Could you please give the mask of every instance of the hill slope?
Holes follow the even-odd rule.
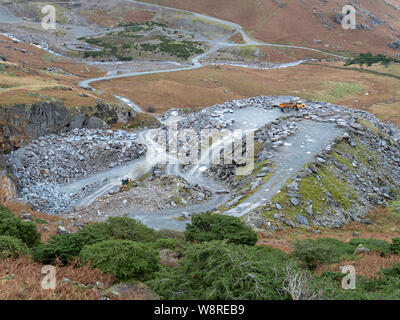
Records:
[[[389,43],[395,41],[398,37],[400,26],[398,21],[400,4],[399,0],[383,1],[370,0],[360,1],[350,1],[357,10],[358,30],[345,30],[341,28],[339,15],[342,9],[349,1],[341,0],[336,1],[304,0],[222,0],[217,2],[210,0],[199,1],[171,0],[143,0],[146,2],[198,12],[235,22],[243,26],[248,33],[253,37],[266,42],[287,43],[293,43],[297,45],[304,45],[339,52],[347,51],[356,52],[363,52],[367,51],[382,52],[392,55],[396,53],[395,49],[388,47]]]

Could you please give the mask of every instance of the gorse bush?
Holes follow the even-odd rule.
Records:
[[[251,228],[246,225],[238,218],[225,215],[221,215],[208,213],[203,213],[192,218],[192,224],[187,225],[185,233],[187,240],[200,242],[216,240],[226,240],[230,243],[239,244],[243,244],[252,246],[256,244],[257,240],[257,235]]]
[[[358,64],[361,68],[364,64],[365,65],[369,67],[373,65],[374,64],[381,64],[385,66],[387,66],[392,63],[400,63],[400,60],[390,57],[388,57],[383,54],[378,54],[375,56],[370,52],[366,53],[362,53],[357,56],[356,57],[347,59],[344,66],[348,66]]]
[[[400,254],[400,238],[393,238],[392,241],[391,247],[390,247],[392,252],[396,254]]]
[[[160,264],[160,258],[158,252],[145,244],[128,240],[108,240],[84,247],[81,252],[80,256],[83,262],[86,263],[90,262],[93,268],[99,268],[104,272],[109,273],[122,280],[131,278],[142,279],[149,279],[154,272],[159,270]]]
[[[53,237],[48,245],[40,245],[32,249],[31,252],[34,260],[44,263],[53,263],[57,257],[64,263],[66,263],[76,258],[79,254],[82,248],[86,245],[94,244],[94,243],[106,240],[112,238],[109,234],[108,226],[104,223],[97,223],[93,224],[90,224],[74,234],[60,235]]]
[[[210,299],[214,300],[239,299],[257,299],[266,300],[291,298],[283,291],[283,284],[285,277],[285,268],[290,259],[286,254],[279,250],[267,247],[254,247],[230,244],[225,241],[213,241],[194,245],[185,254],[178,267],[164,270],[156,274],[155,278],[147,283],[155,292],[167,299]]]
[[[365,247],[372,251],[381,253],[383,255],[392,253],[391,252],[391,245],[387,241],[375,239],[373,238],[366,239],[360,238],[354,238],[349,241],[349,244],[353,245],[354,248],[357,248],[360,244]]]
[[[79,256],[80,252],[84,246],[93,244],[107,240],[115,239],[148,242],[153,240],[157,237],[155,231],[145,226],[133,219],[126,217],[111,217],[106,222],[90,224],[74,234],[62,235],[57,235],[46,245],[40,245],[32,249],[32,255],[35,260],[44,263],[53,263],[57,257],[64,263],[72,260]]]
[[[306,266],[310,269],[314,269],[317,265],[324,264],[330,264],[339,262],[344,260],[349,257],[353,254],[355,249],[354,245],[349,244],[335,239],[326,238],[324,239],[320,239],[314,240],[308,239],[294,242],[292,255],[301,261]]]
[[[0,236],[0,259],[3,259],[11,257],[17,257],[26,254],[27,252],[26,248],[23,242],[19,239],[9,236],[5,235],[1,235],[3,236]]]
[[[158,239],[151,243],[151,246],[156,249],[173,249],[182,248],[186,246],[186,242],[182,239]]]
[[[154,230],[147,227],[134,219],[126,217],[109,217],[106,223],[108,230],[109,234],[115,239],[137,241],[144,242],[148,242],[156,239],[156,234]]]
[[[22,220],[14,216],[14,214],[5,208],[0,208],[0,235],[5,235],[14,237],[20,239],[24,243],[30,247],[36,245],[40,243],[40,235],[35,224],[31,222]]]

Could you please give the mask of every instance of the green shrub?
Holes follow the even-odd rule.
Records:
[[[289,297],[283,290],[286,264],[291,260],[286,254],[279,250],[268,247],[253,247],[230,244],[225,241],[214,241],[193,245],[186,253],[177,268],[165,269],[156,274],[156,278],[146,283],[156,292],[166,299],[206,299],[216,300],[259,299],[263,300],[288,299]]]
[[[353,245],[355,250],[360,244],[365,247],[372,251],[378,252],[382,254],[390,254],[391,252],[391,248],[390,243],[387,242],[387,241],[375,239],[373,238],[366,239],[360,238],[353,238],[353,239],[349,241],[349,244]]]
[[[49,223],[45,220],[40,218],[36,218],[34,221],[36,222],[34,223],[41,224],[47,224]]]
[[[158,239],[153,242],[152,243],[152,247],[156,249],[173,249],[180,248],[184,247],[186,243],[184,240],[185,239]]]
[[[381,274],[385,277],[394,277],[399,279],[400,281],[400,263],[394,263],[391,268],[383,268],[380,270]]]
[[[374,64],[379,64],[387,66],[392,63],[400,63],[400,60],[390,57],[386,57],[386,55],[382,54],[378,54],[375,56],[370,52],[366,53],[362,53],[355,57],[347,59],[345,65],[346,66],[357,64],[361,67],[365,65],[369,67],[373,65]]]
[[[325,271],[321,274],[321,278],[327,279],[331,281],[341,281],[345,275],[342,273],[330,271]]]
[[[3,236],[0,236],[0,259],[4,259],[10,257],[17,257],[26,254],[27,252],[26,248],[23,242],[19,239],[9,236],[5,235],[1,235]]]
[[[137,241],[144,242],[148,242],[156,239],[156,234],[154,230],[147,227],[134,219],[126,217],[109,217],[106,223],[108,228],[109,234],[115,239]]]
[[[133,278],[144,279],[148,279],[154,272],[159,270],[160,262],[160,258],[158,252],[147,245],[142,243],[135,242],[128,240],[109,240],[91,245],[85,246],[80,253],[81,260],[85,263],[90,262],[93,268],[99,268],[104,272],[110,273],[120,279],[128,279]]]
[[[64,264],[78,257],[81,250],[84,246],[107,240],[111,238],[109,234],[108,227],[105,223],[95,223],[88,225],[79,231],[73,234],[62,235],[58,235],[52,238],[50,242],[46,245],[40,245],[32,249],[31,252],[34,260],[44,263],[52,263],[56,260],[57,256]]]
[[[107,240],[115,239],[136,241],[143,242],[149,242],[156,239],[156,235],[155,231],[145,226],[133,219],[126,217],[110,217],[106,222],[90,224],[74,234],[62,235],[55,236],[47,245],[42,245],[35,247],[32,251],[32,255],[35,260],[44,263],[53,263],[58,257],[64,264],[78,257],[80,252],[84,246],[93,244]]]
[[[36,245],[40,242],[40,235],[35,224],[31,222],[22,220],[14,216],[14,214],[5,208],[0,208],[0,235],[5,235],[17,238],[30,247]]]
[[[391,247],[391,251],[395,253],[396,254],[400,254],[400,238],[393,238],[392,241]]]
[[[355,249],[353,245],[334,239],[327,238],[323,239],[323,238],[314,240],[308,239],[294,242],[292,255],[305,264],[309,269],[314,269],[317,265],[322,264],[330,264],[339,262],[344,260],[352,255]]]
[[[192,218],[192,224],[187,225],[185,233],[187,240],[200,242],[218,240],[226,240],[231,243],[238,244],[243,244],[252,246],[256,244],[257,240],[257,235],[251,228],[246,225],[238,218],[230,216],[207,213],[203,213]]]

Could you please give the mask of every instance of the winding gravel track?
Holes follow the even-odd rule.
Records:
[[[317,49],[300,46],[282,45],[262,42],[253,39],[248,36],[243,29],[243,27],[235,23],[217,18],[202,14],[185,10],[171,8],[153,4],[144,3],[133,0],[128,0],[140,8],[152,11],[157,11],[162,9],[167,10],[171,10],[185,14],[189,14],[201,19],[214,23],[225,25],[234,31],[230,34],[220,39],[208,41],[211,46],[209,50],[202,54],[193,58],[192,57],[191,66],[177,68],[165,70],[157,70],[141,72],[134,72],[108,76],[85,80],[80,83],[80,86],[86,89],[94,89],[89,85],[95,82],[130,77],[155,74],[190,70],[200,68],[204,66],[200,61],[202,59],[211,54],[216,52],[221,49],[231,47],[239,47],[252,45],[274,47],[300,49],[324,54],[341,59],[346,59],[346,57],[322,51]],[[240,33],[246,44],[238,44],[226,42],[234,33]]]
[[[253,194],[239,205],[225,212],[225,214],[241,217],[263,205],[268,201],[272,199],[293,175],[311,161],[314,156],[320,152],[339,135],[343,132],[343,129],[336,127],[337,124],[316,122],[309,120],[304,120],[301,122],[297,123],[298,130],[294,136],[290,136],[285,142],[284,146],[280,147],[277,158],[273,161],[278,166],[272,177],[265,183]]]

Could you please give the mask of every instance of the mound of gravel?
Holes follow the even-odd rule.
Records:
[[[19,180],[23,196],[28,199],[38,209],[45,209],[50,212],[55,213],[61,211],[70,205],[73,195],[65,194],[58,191],[58,186],[123,164],[139,158],[147,152],[145,146],[136,142],[136,135],[125,131],[76,129],[70,132],[57,135],[48,135],[32,142],[28,145],[13,152],[7,158],[7,162],[13,174]]]

